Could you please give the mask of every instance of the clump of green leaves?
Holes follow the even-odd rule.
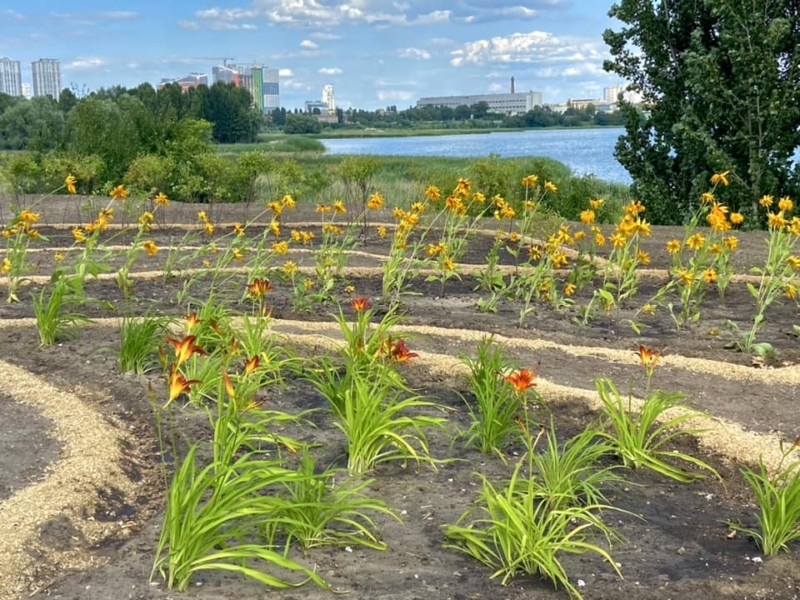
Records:
[[[598,538],[609,545],[619,537],[602,518],[602,510],[613,508],[601,503],[591,502],[589,498],[602,499],[602,493],[591,484],[581,492],[580,484],[594,452],[591,448],[591,436],[576,438],[571,447],[579,454],[585,450],[590,453],[580,460],[549,457],[546,463],[559,463],[560,476],[546,478],[538,474],[534,450],[536,441],[527,436],[527,452],[516,464],[510,480],[498,487],[481,474],[482,487],[476,508],[466,511],[455,524],[446,526],[447,547],[462,551],[495,570],[491,577],[502,577],[503,584],[517,574],[537,574],[564,588],[575,598],[582,598],[579,590],[571,581],[560,558],[563,553],[573,554],[596,553],[606,560],[621,577],[620,572],[608,551],[593,540]],[[556,443],[548,437],[548,452],[558,452]],[[583,496],[583,502],[572,501]]]
[[[600,433],[610,444],[614,452],[622,458],[626,466],[633,468],[644,467],[681,482],[690,482],[704,476],[699,472],[691,472],[677,466],[671,462],[677,460],[694,466],[719,478],[719,474],[708,464],[697,458],[682,452],[667,449],[671,442],[681,437],[699,432],[699,430],[680,428],[687,421],[706,417],[699,413],[686,411],[674,416],[666,415],[670,410],[683,407],[680,403],[685,397],[681,394],[656,390],[647,397],[638,413],[632,411],[630,397],[625,401],[612,380],[600,378],[594,381],[603,406],[603,411],[606,417],[606,429]]]
[[[170,317],[158,316],[146,316],[144,317],[123,317],[120,326],[120,345],[117,360],[117,364],[122,372],[132,372],[137,375],[141,375],[158,366],[157,352],[172,321]]]
[[[766,556],[773,556],[782,551],[789,551],[789,543],[800,539],[800,460],[795,459],[787,464],[784,464],[800,445],[799,436],[787,450],[782,447],[782,459],[772,474],[760,458],[757,471],[749,468],[742,469],[742,474],[755,495],[759,511],[756,515],[757,527],[749,528],[734,524],[733,527],[745,533],[754,539]]]

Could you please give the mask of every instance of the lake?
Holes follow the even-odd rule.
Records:
[[[593,174],[603,180],[629,184],[631,180],[627,172],[616,160],[613,155],[615,143],[624,130],[623,128],[597,128],[593,129],[544,129],[521,131],[504,131],[485,134],[473,134],[434,136],[418,136],[391,138],[320,139],[329,154],[361,154],[384,155],[425,156],[480,157],[493,153],[504,157],[543,156],[555,159],[569,166],[577,174]]]

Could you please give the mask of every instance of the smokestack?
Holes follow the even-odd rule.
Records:
[[[511,89],[510,87],[511,94],[514,94],[515,92],[515,80],[514,76],[511,76]]]

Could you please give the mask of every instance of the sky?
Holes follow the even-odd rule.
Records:
[[[177,78],[192,72],[208,73],[225,59],[236,64],[256,63],[280,70],[281,104],[287,108],[302,108],[304,100],[320,100],[323,85],[333,84],[338,107],[372,110],[394,105],[401,109],[413,106],[421,96],[506,93],[514,75],[517,92],[542,91],[545,104],[580,98],[603,98],[603,88],[621,83],[617,76],[602,71],[603,60],[609,56],[601,32],[616,25],[607,15],[612,0],[299,0],[69,0],[0,0],[0,54],[21,62],[23,82],[31,82],[30,62],[43,57],[61,60],[62,84],[79,92],[117,85],[133,87],[145,81],[156,85],[163,78]]]

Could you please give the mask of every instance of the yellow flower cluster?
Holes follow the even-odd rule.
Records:
[[[312,231],[304,231],[292,229],[290,233],[290,237],[292,241],[296,242],[300,242],[305,245],[309,245],[316,235]]]
[[[214,231],[215,231],[215,227],[208,217],[205,211],[198,211],[198,218],[203,225],[203,229],[208,236],[213,235]]]

